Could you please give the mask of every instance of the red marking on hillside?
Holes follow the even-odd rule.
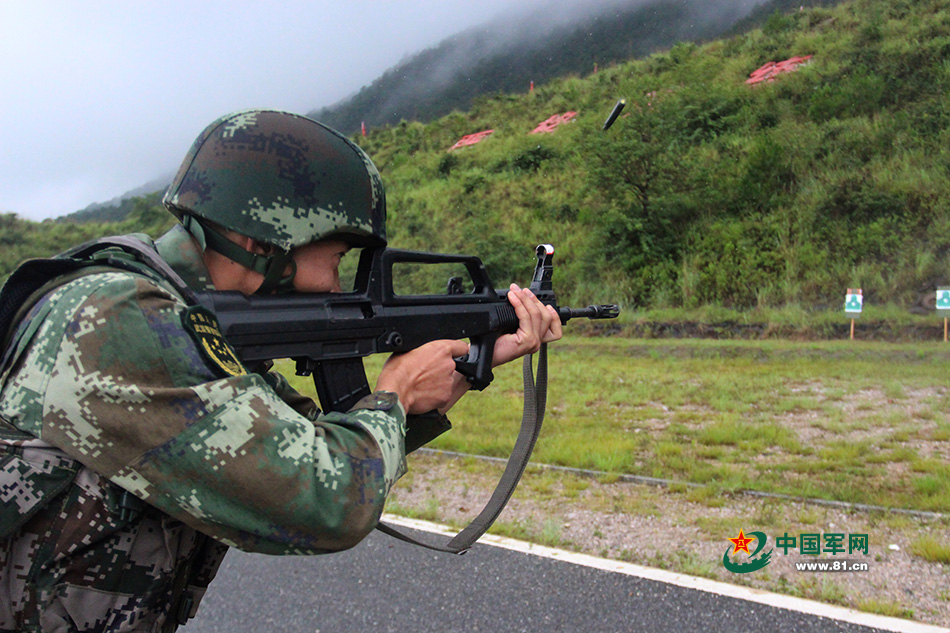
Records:
[[[795,71],[802,65],[813,59],[811,54],[806,56],[797,56],[781,62],[769,62],[750,74],[750,78],[745,83],[752,85],[765,81],[772,82],[778,75]]]
[[[448,150],[450,151],[462,147],[477,144],[492,134],[495,131],[492,129],[464,136],[454,145]]]
[[[571,111],[558,115],[554,115],[538,125],[530,134],[547,133],[553,132],[559,125],[571,122],[574,120],[578,113],[573,111]]]

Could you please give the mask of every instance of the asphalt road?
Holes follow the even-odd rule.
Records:
[[[464,556],[440,554],[394,540],[377,532],[351,551],[316,557],[270,557],[230,551],[196,618],[179,630],[185,633],[287,632],[325,633],[370,631],[384,633],[570,632],[611,633],[635,631],[664,632],[871,633],[874,629],[625,575],[480,544]]]

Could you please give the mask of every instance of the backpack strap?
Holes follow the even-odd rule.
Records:
[[[117,269],[148,274],[157,280],[167,282],[189,306],[197,304],[196,296],[183,280],[158,254],[154,247],[143,239],[126,235],[107,237],[84,243],[51,258],[27,260],[14,271],[0,289],[0,339],[2,354],[0,358],[0,377],[12,361],[15,347],[12,343],[17,325],[41,298],[56,288],[85,275]]]
[[[73,248],[58,256],[81,260],[92,259],[97,263],[134,272],[143,272],[141,268],[132,264],[127,258],[108,253],[102,254],[108,249],[119,249],[124,253],[131,255],[137,260],[159,275],[161,280],[168,282],[189,306],[198,304],[195,293],[161,256],[151,244],[130,235],[107,237],[91,241]]]
[[[18,322],[24,314],[40,297],[27,301],[41,288],[47,285],[51,280],[75,271],[79,267],[77,262],[68,260],[46,259],[33,259],[23,263],[11,274],[0,290],[0,339],[3,343],[2,349],[6,350],[9,344],[14,324]]]

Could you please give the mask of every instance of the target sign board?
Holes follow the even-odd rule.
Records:
[[[849,288],[845,300],[845,312],[852,314],[860,314],[863,307],[863,297],[861,288],[855,289]]]
[[[950,310],[950,288],[939,288],[936,292],[936,310]]]

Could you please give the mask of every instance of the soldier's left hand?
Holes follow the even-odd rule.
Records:
[[[528,289],[523,289],[515,284],[511,284],[508,295],[508,299],[519,319],[519,327],[516,332],[499,337],[495,345],[493,355],[493,366],[497,366],[526,355],[537,352],[542,344],[559,340],[562,336],[562,326],[556,310],[551,306],[546,306]]]

